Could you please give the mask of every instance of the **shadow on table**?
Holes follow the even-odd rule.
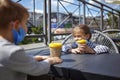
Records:
[[[65,62],[75,62],[75,60],[71,59],[61,59]]]

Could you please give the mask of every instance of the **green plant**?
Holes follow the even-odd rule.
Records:
[[[40,42],[37,37],[31,37],[33,38],[29,37],[31,38],[28,37],[24,39],[20,44],[20,45],[25,44],[36,43]],[[40,25],[36,27],[32,27],[31,29],[33,34],[39,34],[43,33],[43,24],[40,24]]]
[[[114,14],[113,16],[113,14],[109,12],[107,15],[108,15],[108,20],[107,18],[108,24],[108,25],[112,25],[112,21],[114,21],[114,24],[113,28],[116,29],[118,28],[118,16]],[[112,20],[113,17],[114,20]]]

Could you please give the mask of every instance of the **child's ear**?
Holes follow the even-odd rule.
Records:
[[[17,19],[16,21],[12,21],[9,25],[10,27],[8,28],[13,29],[13,27],[16,31],[17,30],[19,29],[19,25],[20,23]]]
[[[86,34],[86,38],[89,39],[91,38],[91,35],[90,34]]]
[[[16,21],[14,21],[13,26],[17,31],[19,29],[19,25],[20,23],[17,19]]]

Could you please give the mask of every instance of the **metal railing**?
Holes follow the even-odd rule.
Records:
[[[59,35],[66,35],[70,33],[56,34],[54,34],[55,31],[59,28],[60,28],[61,25],[69,21],[71,23],[72,23],[71,29],[74,25],[78,24],[83,23],[88,25],[96,29],[99,29],[101,31],[106,29],[108,28],[106,28],[109,22],[108,19],[109,17],[112,21],[110,22],[113,22],[109,25],[111,29],[112,28],[120,28],[120,11],[119,11],[108,6],[96,0],[92,0],[93,2],[97,4],[97,5],[90,3],[86,0],[75,0],[75,3],[69,2],[69,0],[68,1],[64,0],[55,0],[57,1],[56,6],[57,4],[56,11],[56,15],[54,19],[56,19],[57,26],[55,30],[53,31],[50,29],[52,28],[51,25],[52,21],[51,23],[52,16],[51,18],[53,12],[52,11],[52,6],[54,5],[51,5],[52,1],[51,0],[43,0],[43,20],[42,18],[43,22],[43,33],[39,35],[40,34],[30,35],[32,34],[25,36],[28,37],[42,37],[44,40],[44,42],[46,45],[52,41],[53,41],[53,37]],[[35,0],[33,0],[33,6],[34,4],[33,8],[34,6],[33,14],[34,12],[33,17],[33,22],[37,21],[35,19],[36,16],[35,11]],[[69,8],[62,3],[66,3],[72,6],[77,6],[73,9],[67,9]],[[114,25],[116,24],[114,20],[115,16],[116,16],[118,21],[117,25],[119,26]],[[61,13],[60,9],[62,8],[66,13],[62,12],[64,14],[59,14]],[[60,21],[59,19],[61,15],[64,15],[65,18],[61,18],[62,20]],[[24,1],[22,0],[18,0],[17,2]],[[77,21],[75,23],[74,17]],[[108,14],[109,13],[112,15],[108,16]],[[77,12],[77,17],[76,15]],[[48,1],[48,3],[46,2]]]

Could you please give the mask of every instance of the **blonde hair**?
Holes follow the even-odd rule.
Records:
[[[7,28],[10,22],[17,20],[21,22],[23,20],[26,14],[27,15],[29,16],[29,14],[26,8],[25,8],[20,4],[14,2],[10,0],[0,0],[0,29]]]

